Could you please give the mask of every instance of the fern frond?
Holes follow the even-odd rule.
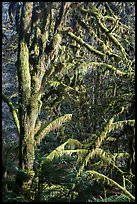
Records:
[[[113,195],[109,197],[102,199],[104,198],[94,200],[97,202],[109,202],[107,203],[116,202],[120,202],[118,203],[125,202],[130,202],[130,201],[129,197],[122,194],[120,195]]]
[[[71,120],[72,116],[72,114],[65,114],[65,115],[60,117],[52,122],[47,126],[41,127],[43,128],[39,130],[35,137],[36,137],[36,144],[40,142],[45,136],[46,135],[50,132],[55,130],[56,129],[60,129],[58,128],[62,127],[62,125],[70,120]]]
[[[98,179],[102,179],[108,183],[109,185],[113,185],[117,187],[121,190],[122,190],[125,195],[129,196],[129,199],[130,197],[132,201],[135,201],[135,197],[125,188],[117,183],[117,182],[110,178],[109,177],[97,172],[98,171],[89,170],[85,172],[88,173],[92,176],[94,176]]]

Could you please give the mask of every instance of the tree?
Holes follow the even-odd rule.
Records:
[[[17,180],[20,186],[26,188],[31,188],[32,180],[34,176],[34,164],[36,153],[35,148],[49,132],[61,128],[64,123],[72,119],[72,112],[74,112],[73,117],[76,119],[70,125],[78,126],[78,132],[74,131],[75,138],[86,143],[88,149],[83,150],[87,155],[81,155],[83,159],[83,163],[80,169],[79,173],[83,171],[87,163],[94,156],[95,152],[100,155],[103,153],[100,147],[108,132],[117,125],[113,123],[114,117],[118,120],[123,111],[129,109],[130,99],[125,94],[131,92],[132,97],[134,94],[132,85],[125,90],[125,84],[130,82],[134,85],[134,32],[130,27],[129,22],[123,22],[123,13],[119,18],[113,9],[118,7],[118,3],[96,2],[15,2],[11,2],[9,8],[9,12],[11,20],[15,20],[15,24],[18,37],[18,46],[16,67],[18,80],[18,111],[16,111],[14,105],[3,92],[3,99],[9,106],[15,122],[19,136],[19,169],[24,171],[27,175],[27,182]],[[64,102],[72,107],[62,117]],[[105,101],[107,105],[100,108],[101,99]],[[77,141],[68,140],[69,147],[73,142],[77,144]],[[90,140],[90,134],[96,134],[93,142],[93,136]],[[133,126],[134,121],[129,121],[128,124]],[[116,124],[119,126],[127,123],[121,122]],[[98,116],[98,112],[102,112],[103,117]],[[105,98],[111,93],[114,97]],[[85,72],[89,76],[86,82]],[[124,91],[119,89],[122,84]],[[86,97],[87,103],[83,103]],[[91,141],[87,144],[86,139]],[[106,89],[106,93],[104,95],[104,89]],[[124,101],[119,102],[124,97]],[[124,103],[127,98],[128,103]],[[90,81],[90,75],[93,80]],[[88,110],[89,106],[93,108]],[[124,114],[123,120],[126,118]],[[50,155],[54,155],[53,151]],[[92,171],[96,175],[101,176]],[[40,117],[43,115],[47,117]],[[133,7],[131,2],[131,8]],[[79,152],[78,150],[73,152]]]
[[[37,136],[38,143],[47,131],[54,128],[49,126],[45,128],[45,126],[40,130],[40,126],[39,115],[41,108],[42,103],[41,98],[44,93],[44,84],[48,75],[46,71],[49,71],[49,66],[57,54],[58,50],[61,40],[61,36],[57,32],[57,28],[59,27],[67,12],[65,11],[68,9],[69,3],[62,3],[61,6],[59,16],[56,21],[54,27],[50,24],[52,23],[51,18],[52,16],[50,8],[51,8],[51,3],[46,4],[44,3],[39,3],[37,4],[32,2],[28,3],[27,2],[23,3],[11,3],[9,9],[11,17],[15,8],[16,15],[15,17],[16,23],[16,27],[19,38],[18,41],[18,55],[16,64],[19,86],[18,98],[19,112],[18,116],[12,104],[8,101],[6,96],[3,93],[3,98],[9,105],[13,114],[14,120],[18,130],[19,136],[20,149],[19,164],[20,169],[25,170],[28,174],[33,175],[33,166],[35,155],[34,151],[35,143],[34,135],[39,131],[39,133]],[[70,119],[72,115],[66,115],[58,121],[53,122],[54,126],[59,126],[59,122],[62,123]],[[49,45],[46,45],[51,30],[54,34]],[[43,19],[40,19],[40,15],[44,17]],[[46,51],[48,54],[46,55]]]

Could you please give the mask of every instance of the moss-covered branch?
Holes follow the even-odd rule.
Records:
[[[106,36],[107,34],[108,36],[113,43],[118,47],[119,47],[119,48],[121,51],[125,59],[126,59],[126,52],[124,48],[121,43],[117,40],[111,32],[109,32],[109,30],[101,21],[101,19],[102,15],[101,18],[98,10],[95,6],[92,5],[92,14],[96,17],[97,21],[103,32],[105,32]]]
[[[108,135],[106,134],[110,132],[112,128],[111,128],[114,118],[111,118],[104,128],[104,129],[101,133],[97,140],[96,139],[95,146],[97,148],[99,148],[106,137]]]
[[[91,14],[91,15],[95,17],[99,25],[102,30],[110,39],[121,51],[125,59],[126,59],[127,55],[126,57],[126,52],[124,48],[120,42],[116,39],[112,32],[110,32],[110,31],[101,20],[102,19],[104,19],[104,16],[102,16],[96,7],[91,3],[91,7],[90,5],[91,9],[90,10],[81,8],[79,6],[79,10],[80,9],[82,13],[87,13],[87,12]]]
[[[131,78],[132,75],[130,75],[127,73],[123,71],[121,71],[117,68],[112,65],[105,63],[100,62],[96,62],[84,63],[84,62],[80,64],[80,68],[83,67],[83,71],[88,69],[86,68],[88,67],[89,68],[90,65],[92,69],[94,65],[94,67],[100,67],[104,69],[108,69],[108,70],[113,72],[118,76],[123,76]]]
[[[8,105],[13,117],[14,122],[17,128],[18,134],[20,134],[20,128],[19,121],[16,110],[15,109],[12,103],[7,96],[3,93],[2,92],[2,97],[3,101],[7,103],[7,105]]]
[[[122,128],[126,125],[129,125],[133,127],[135,126],[135,120],[125,120],[123,121],[118,121],[112,124],[112,129],[115,129]]]
[[[105,53],[103,54],[107,54],[110,58],[113,57],[117,60],[115,61],[121,61],[121,57],[113,52],[112,53],[112,49],[107,45],[106,45],[105,41],[102,40],[93,28],[90,28],[92,27],[88,25],[83,21],[79,18],[78,21],[79,25],[83,28],[81,29],[86,29],[88,33],[89,33],[95,37],[100,45],[101,45],[102,49],[102,51]],[[115,23],[113,27],[113,28],[110,29],[109,32],[113,32],[116,27],[118,21],[117,20],[113,18],[113,20]],[[115,34],[118,38],[119,36]]]
[[[120,175],[124,175],[124,171],[123,171],[116,165],[114,161],[116,156],[115,156],[112,154],[105,151],[100,148],[99,147],[97,152],[96,150],[96,155],[98,156],[103,160],[109,164],[111,164],[111,166],[112,166],[116,169],[117,169],[118,172],[122,174]],[[129,158],[129,154],[127,153],[128,154],[122,153],[121,152],[122,157],[126,157]]]
[[[108,132],[112,131],[111,130],[111,125],[113,122],[114,118],[111,118],[108,122],[104,128],[105,129],[101,132],[100,137],[99,135],[96,141],[95,140],[94,149],[93,147],[91,151],[89,151],[89,152],[85,158],[84,161],[79,170],[78,175],[81,174],[81,171],[82,173],[85,167],[89,161],[89,159],[92,159],[96,154],[97,156],[99,148],[106,137]]]
[[[29,35],[31,28],[32,14],[33,6],[33,2],[24,2],[22,12],[22,17],[21,21],[22,19],[21,25],[21,29],[19,30],[20,34],[21,37],[23,35],[28,43],[29,39]]]
[[[96,155],[98,154],[99,149],[103,142],[106,138],[108,133],[111,132],[113,125],[112,127],[113,121],[116,115],[120,114],[120,112],[119,112],[116,114],[111,118],[109,120],[101,133],[96,140],[94,144],[94,148],[91,149],[93,150],[89,150],[89,152],[84,159],[84,161],[80,168],[79,169],[78,175],[80,175],[83,171],[86,165],[88,164],[89,160],[90,159],[91,159]]]
[[[126,59],[126,52],[124,48],[121,43],[117,40],[111,32],[109,32],[109,31],[106,27],[101,21],[99,17],[97,17],[98,22],[102,30],[109,36],[110,40],[112,40],[113,43],[118,47],[119,47],[119,48],[121,51],[125,59]]]
[[[60,9],[59,15],[57,19],[56,20],[54,31],[55,34],[59,28],[60,27],[62,27],[63,26],[65,22],[65,18],[71,4],[70,2],[62,2]]]
[[[46,158],[50,160],[54,159],[54,157],[58,157],[63,155],[66,154],[70,156],[74,153],[78,153],[77,154],[79,157],[81,153],[81,155],[87,153],[88,150],[84,149],[81,149],[82,145],[78,140],[74,139],[70,139],[72,138],[69,139],[64,143],[59,146],[49,154]]]
[[[105,56],[105,54],[98,50],[94,48],[90,45],[88,44],[84,41],[83,40],[83,39],[77,36],[71,32],[67,32],[68,35],[78,43],[83,46],[85,47],[91,52],[101,57],[101,58]]]
[[[108,177],[95,171],[90,170],[85,172],[90,173],[88,174],[92,175],[99,179],[103,179],[103,180],[107,181],[108,184],[113,185],[117,187],[121,190],[122,190],[124,194],[128,196],[130,198],[131,198],[132,201],[135,201],[135,197],[128,191],[126,191],[128,190],[117,183],[117,182],[112,179],[111,179]]]
[[[46,124],[42,127],[43,128],[39,130],[41,131],[37,131],[39,132],[35,135],[36,139],[36,144],[40,142],[48,133],[55,130],[55,129],[59,129],[63,124],[64,123],[70,120],[71,120],[72,116],[72,114],[67,114],[65,115],[60,117],[52,122],[47,126]]]

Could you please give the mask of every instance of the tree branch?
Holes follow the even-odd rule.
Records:
[[[15,109],[12,103],[7,96],[3,93],[2,92],[2,97],[3,101],[7,103],[7,105],[8,105],[13,117],[14,122],[17,128],[18,134],[20,134],[20,126],[19,121],[16,110]]]
[[[91,174],[92,175],[96,175],[94,176],[99,177],[105,180],[112,185],[114,185],[123,191],[124,193],[125,194],[134,201],[135,201],[135,197],[128,191],[127,190],[127,189],[120,185],[115,181],[112,179],[111,179],[108,177],[95,171],[89,170],[86,172]]]
[[[126,52],[124,48],[121,43],[117,40],[111,32],[109,32],[109,29],[101,22],[101,18],[105,18],[104,16],[100,15],[100,14],[97,8],[96,8],[92,3],[91,8],[90,10],[81,8],[82,7],[79,7],[82,13],[87,13],[87,12],[96,18],[97,21],[99,25],[103,32],[105,32],[106,36],[107,34],[108,36],[113,43],[120,49],[125,59],[127,59]]]
[[[36,144],[40,142],[45,136],[46,135],[50,132],[56,129],[59,129],[62,125],[64,123],[70,120],[71,120],[72,116],[72,114],[65,114],[65,115],[60,117],[52,122],[47,126],[46,124],[44,125],[43,126],[38,132],[35,136],[36,138]]]
[[[78,43],[81,45],[85,46],[89,51],[100,56],[101,58],[106,56],[105,55],[105,54],[98,50],[97,50],[90,45],[86,43],[86,42],[81,39],[83,38],[78,37],[74,34],[71,32],[67,32],[68,35],[72,38]]]
[[[54,29],[54,34],[55,34],[63,22],[65,22],[65,17],[69,8],[69,7],[71,3],[69,2],[62,2],[59,15],[57,19],[56,20],[56,21]]]

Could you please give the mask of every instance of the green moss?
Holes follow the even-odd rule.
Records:
[[[47,124],[45,128],[45,124],[38,133],[36,137],[36,143],[38,143],[42,140],[45,135],[54,130],[61,127],[63,124],[64,123],[70,120],[71,120],[72,116],[72,114],[67,114],[65,115],[60,117],[49,124],[47,127]]]
[[[105,55],[105,54],[98,50],[92,47],[92,46],[88,44],[84,41],[83,40],[82,38],[78,37],[74,34],[71,32],[66,33],[75,40],[77,40],[75,41],[82,45],[86,47],[89,51],[101,57],[104,57]]]
[[[27,44],[26,44],[23,39],[20,43],[20,47],[19,62],[20,62],[19,65],[18,70],[19,68],[19,77],[20,81],[19,79],[20,86],[22,90],[21,89],[22,95],[22,96],[24,99],[24,103],[27,103],[29,99],[30,96],[31,84],[30,70],[29,65],[29,52]]]

